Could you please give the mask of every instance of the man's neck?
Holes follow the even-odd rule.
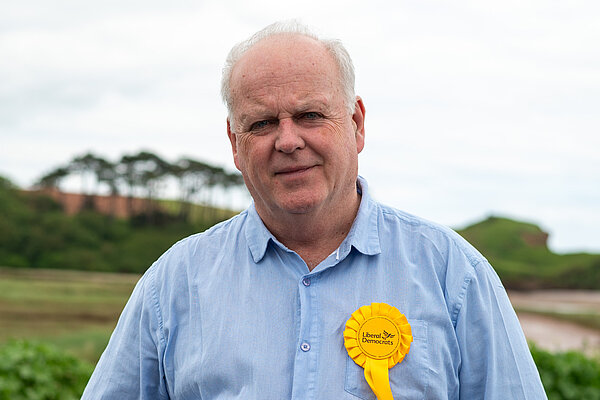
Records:
[[[305,262],[310,272],[322,261],[336,250],[349,233],[360,206],[361,196],[355,192],[356,196],[349,200],[346,207],[337,207],[333,210],[322,210],[300,214],[289,214],[275,217],[268,214],[263,216],[261,212],[257,210],[265,225],[276,238],[287,247],[297,253]]]

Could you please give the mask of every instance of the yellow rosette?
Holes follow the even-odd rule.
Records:
[[[412,340],[412,331],[406,317],[396,308],[384,303],[371,303],[371,306],[362,306],[352,314],[346,325],[344,333],[344,344],[350,357],[360,366],[364,368],[364,375],[369,385],[375,394],[378,400],[394,400],[390,386],[388,370],[402,361],[409,351]]]

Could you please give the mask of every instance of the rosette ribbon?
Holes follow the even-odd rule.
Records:
[[[405,316],[396,308],[384,303],[371,303],[371,306],[362,306],[352,314],[346,325],[344,333],[344,343],[349,355],[355,363],[364,368],[365,379],[375,394],[378,400],[394,400],[389,381],[389,369],[401,362],[409,351],[413,339],[411,328]]]

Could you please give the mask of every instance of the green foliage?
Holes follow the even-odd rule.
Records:
[[[600,400],[600,360],[589,358],[578,352],[572,351],[554,354],[540,349],[535,346],[531,346],[531,351],[539,372],[549,400]]]
[[[69,355],[64,354],[56,349],[47,345],[22,341],[11,341],[0,347],[0,400],[61,400],[79,399],[91,374],[93,367]]]
[[[547,242],[548,234],[542,231],[538,226],[505,218],[495,217],[490,217],[485,220],[458,231],[464,237],[480,251],[489,260],[496,270],[507,288],[514,289],[530,289],[553,288],[578,289],[600,289],[600,255],[586,254],[566,254],[562,255],[554,253],[548,249]]]
[[[0,266],[83,270],[117,272],[143,272],[166,250],[175,242],[189,235],[205,229],[219,220],[212,218],[197,219],[193,222],[187,222],[167,213],[149,218],[143,215],[129,220],[118,219],[91,211],[84,211],[74,216],[68,216],[64,214],[60,205],[50,198],[42,195],[21,192],[6,180],[0,177]]]

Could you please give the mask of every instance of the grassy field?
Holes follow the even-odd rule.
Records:
[[[92,363],[96,363],[108,340],[120,313],[140,275],[53,270],[0,268],[0,344],[11,338],[24,338],[51,343],[68,352]]]

